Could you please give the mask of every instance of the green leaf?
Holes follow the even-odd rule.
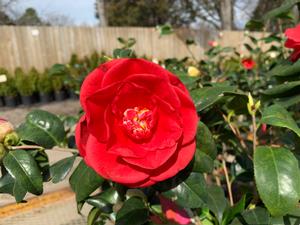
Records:
[[[38,195],[42,194],[43,190],[43,185],[41,172],[39,169],[37,164],[33,158],[30,154],[23,150],[17,150],[15,151],[10,151],[6,156],[3,161],[5,167],[9,173],[16,181],[17,184],[21,186],[27,191],[34,194]]]
[[[87,225],[94,225],[97,220],[101,214],[101,210],[99,209],[94,207],[90,212],[89,212],[87,221]]]
[[[100,197],[106,201],[111,204],[116,204],[118,200],[119,196],[119,195],[116,189],[114,188],[110,188],[100,193],[99,196]]]
[[[71,176],[69,181],[72,189],[76,194],[76,198],[77,202],[83,201],[103,183],[104,179],[100,176],[91,168],[87,166],[83,160],[82,160]]]
[[[156,27],[156,28],[159,32],[160,36],[168,35],[173,33],[174,31],[171,25],[167,24],[159,26]]]
[[[273,216],[281,216],[286,214],[295,208],[299,200],[300,192],[300,172],[297,159],[294,156],[289,150],[281,147],[279,148],[274,148],[266,146],[259,146],[254,153],[254,167],[255,179],[258,191],[261,198],[268,209]]]
[[[184,181],[174,188],[170,190],[163,193],[164,196],[168,198],[173,200],[179,205],[186,208],[198,208],[204,206],[203,196],[205,196],[207,192],[206,188],[206,184],[203,175],[202,175],[198,173],[191,173],[189,177]]]
[[[261,30],[264,26],[263,22],[258,20],[250,20],[250,21],[246,23],[245,28],[249,30]]]
[[[228,205],[227,199],[225,197],[224,192],[222,188],[218,186],[208,186],[205,194],[203,197],[207,207],[214,213],[219,222],[220,223],[221,223],[223,215],[224,212]]]
[[[263,110],[262,116],[261,123],[269,124],[269,125],[287,128],[293,131],[300,137],[300,129],[297,125],[295,121],[290,115],[288,111],[286,109],[279,105],[273,105]]]
[[[59,146],[63,141],[65,137],[65,133],[64,126],[61,120],[55,115],[45,111],[39,110],[35,110],[26,115],[26,121],[22,124],[20,126],[17,130],[22,140],[30,141],[35,143],[46,148],[51,148],[56,145]]]
[[[239,214],[245,209],[246,201],[246,195],[244,195],[239,202],[235,204],[235,205],[231,207],[226,209],[224,213],[222,221],[222,225],[226,225],[229,224],[230,221],[234,219],[235,216]]]
[[[269,220],[270,220],[269,214],[265,208],[259,207],[257,207],[251,210],[246,211],[242,213],[242,216],[247,223],[248,224],[269,224]]]
[[[125,201],[121,209],[117,212],[116,219],[116,225],[141,225],[147,222],[148,218],[148,211],[144,203],[141,199],[136,197],[132,197]]]
[[[213,136],[208,128],[203,122],[199,121],[197,129],[196,139],[197,143],[197,148],[202,152],[203,152],[213,159],[215,159],[217,155],[217,150]]]
[[[50,69],[48,72],[48,75],[51,76],[63,76],[68,74],[68,70],[66,66],[67,65],[61,64],[54,64]]]
[[[112,213],[112,207],[113,205],[109,203],[102,198],[100,197],[102,196],[93,196],[95,197],[91,197],[87,199],[86,200],[87,203],[101,210],[101,212],[107,213],[109,213],[107,214]]]
[[[300,93],[299,89],[300,87],[300,81],[291,81],[293,82],[289,82],[278,85],[271,88],[265,91],[264,94],[267,95],[275,97],[282,97],[297,93]]]
[[[285,0],[280,7],[274,9],[270,11],[266,14],[264,15],[263,20],[268,20],[281,15],[282,14],[288,12],[292,7],[298,3],[300,3],[300,0]]]
[[[61,160],[57,162],[50,167],[50,173],[52,178],[52,182],[55,183],[57,183],[61,181],[66,178],[66,177],[71,170],[73,166],[74,162],[76,158],[76,155],[70,157],[68,157]]]
[[[280,99],[275,101],[275,104],[281,105],[282,107],[287,108],[296,104],[300,102],[300,94],[298,95],[293,96],[289,97],[281,98]]]
[[[27,192],[27,191],[22,185],[20,181],[16,181],[13,188],[13,194],[15,198],[17,203],[23,202],[22,201],[24,198]]]
[[[224,97],[224,92],[232,92],[236,89],[235,87],[227,86],[218,86],[214,87],[205,87],[198,89],[192,90],[190,93],[193,99],[196,106],[197,110],[201,111],[209,107],[210,107],[216,103]]]
[[[212,173],[214,166],[214,162],[212,158],[205,153],[201,151],[198,149],[196,149],[195,158],[194,162],[193,169],[194,172],[205,173]]]
[[[278,76],[282,77],[298,75],[300,71],[300,62],[299,60],[294,63],[290,62],[291,61],[286,61],[280,64],[279,64],[270,71],[267,75],[272,76]]]
[[[13,177],[8,173],[6,174],[0,178],[0,193],[5,193],[13,195],[13,189],[15,181]]]

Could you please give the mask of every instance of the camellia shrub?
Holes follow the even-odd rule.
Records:
[[[83,110],[76,116],[59,117],[43,110],[34,110],[27,115],[25,121],[16,129],[6,120],[0,118],[0,157],[1,165],[0,192],[12,194],[18,202],[23,202],[27,192],[37,195],[43,194],[43,182],[59,183],[72,171],[68,182],[76,195],[78,211],[86,204],[92,206],[87,219],[89,225],[102,225],[108,222],[118,225],[194,224],[199,225],[293,224],[298,225],[300,221],[300,171],[299,167],[300,149],[299,105],[300,101],[300,28],[287,12],[299,1],[286,1],[281,7],[270,12],[260,21],[251,21],[247,26],[261,28],[263,22],[271,19],[290,26],[283,34],[269,34],[259,40],[247,33],[252,42],[247,48],[249,52],[242,55],[229,48],[224,48],[214,43],[206,54],[206,59],[198,62],[192,57],[180,60],[175,58],[157,62],[136,58],[131,48],[135,41],[121,39],[125,46],[114,51],[114,59],[106,57],[101,64],[86,77],[81,87],[80,100]],[[47,151],[68,151],[71,155],[49,166]],[[259,43],[274,43],[264,52]],[[57,65],[55,75],[64,69],[61,65]],[[81,162],[72,170],[76,158]]]

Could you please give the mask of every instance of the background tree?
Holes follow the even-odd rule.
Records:
[[[42,20],[38,15],[38,14],[34,8],[27,8],[25,12],[16,20],[16,24],[19,25],[37,25],[42,25],[44,24]]]
[[[18,1],[16,0],[0,0],[0,25],[12,25],[15,23],[9,14],[9,13],[11,9],[11,5],[16,2]]]
[[[230,30],[236,28],[235,19],[235,12],[238,11],[250,15],[257,2],[256,0],[185,0],[117,0],[96,0],[96,16],[100,21],[105,21],[110,26],[154,26],[161,24],[169,23],[174,26],[186,26],[203,24],[204,23],[219,30],[222,29]]]

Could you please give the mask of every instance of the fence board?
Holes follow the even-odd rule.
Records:
[[[127,38],[132,37],[136,39],[137,43],[134,48],[138,54],[160,59],[174,57],[186,57],[189,53],[184,43],[182,35],[178,35],[174,34],[166,36],[160,37],[155,28],[109,27],[102,28],[98,27],[38,27],[0,26],[0,67],[4,67],[11,71],[20,66],[28,71],[33,66],[41,71],[55,63],[65,63],[69,61],[71,55],[74,53],[81,57],[89,55],[94,51],[102,52],[111,55],[114,48],[121,47],[116,38],[121,37]],[[228,44],[238,46],[244,39],[242,32],[224,32],[224,36],[221,41],[224,44]],[[211,31],[203,30],[189,32],[194,35],[198,41],[203,45],[209,40],[216,36]],[[196,58],[203,58],[203,49],[206,47],[192,46],[191,49]],[[186,31],[182,33],[190,33]]]

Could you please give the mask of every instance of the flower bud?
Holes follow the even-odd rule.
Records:
[[[12,132],[14,129],[12,124],[6,120],[1,118],[0,119],[0,143],[2,143],[4,139],[7,134]]]
[[[6,154],[6,150],[3,144],[0,143],[0,161],[3,159]]]
[[[20,139],[17,133],[16,132],[12,132],[10,133],[5,136],[3,144],[7,147],[8,146],[13,146],[17,145]]]
[[[201,73],[200,72],[196,67],[192,66],[188,67],[188,75],[191,77],[195,77],[200,76]]]

